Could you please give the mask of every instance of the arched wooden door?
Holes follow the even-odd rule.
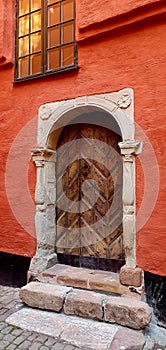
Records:
[[[116,265],[115,269],[122,265],[124,256],[123,247],[122,216],[122,161],[119,152],[119,148],[118,144],[121,140],[121,136],[112,131],[100,126],[85,124],[73,124],[65,127],[60,136],[57,147],[56,176],[56,248],[60,262],[78,266],[106,269],[111,269],[113,259],[118,259],[120,265]]]

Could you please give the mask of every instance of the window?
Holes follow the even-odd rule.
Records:
[[[15,80],[26,79],[31,77],[45,75],[59,71],[69,69],[77,66],[77,60],[75,38],[75,8],[74,0],[17,0],[17,18],[16,41],[16,51]]]

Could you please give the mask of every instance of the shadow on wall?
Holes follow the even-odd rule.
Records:
[[[11,254],[3,253],[0,252],[0,284],[2,285],[14,287],[21,287],[27,283],[27,272],[29,268],[30,260],[30,258],[15,255]]]

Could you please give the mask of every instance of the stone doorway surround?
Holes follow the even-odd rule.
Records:
[[[131,270],[136,269],[136,212],[135,179],[135,156],[141,153],[142,149],[142,142],[134,140],[134,101],[133,90],[130,88],[126,88],[116,92],[94,95],[78,97],[73,99],[57,102],[45,104],[39,107],[38,123],[37,146],[32,152],[32,158],[36,165],[37,169],[37,176],[35,196],[36,210],[35,222],[37,243],[36,255],[32,258],[29,271],[29,276],[35,276],[44,270],[50,267],[57,262],[57,256],[55,252],[55,224],[56,178],[55,169],[56,155],[56,147],[59,136],[63,127],[77,117],[84,113],[95,112],[106,112],[110,118],[114,118],[120,129],[122,137],[122,141],[119,145],[123,162],[123,230],[123,240],[125,255],[126,269]]]

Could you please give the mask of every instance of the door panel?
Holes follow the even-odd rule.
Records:
[[[57,253],[68,254],[75,256],[80,256],[110,259],[121,259],[124,257],[122,237],[122,161],[120,156],[116,157],[119,152],[118,142],[121,141],[121,137],[114,132],[103,127],[99,126],[84,124],[67,125],[63,130],[60,136],[57,147],[56,178],[56,193],[57,197],[56,220],[56,245]],[[61,202],[66,204],[65,208],[58,208]],[[98,143],[92,142],[94,140],[100,141],[98,148]],[[90,156],[87,157],[90,151]]]

